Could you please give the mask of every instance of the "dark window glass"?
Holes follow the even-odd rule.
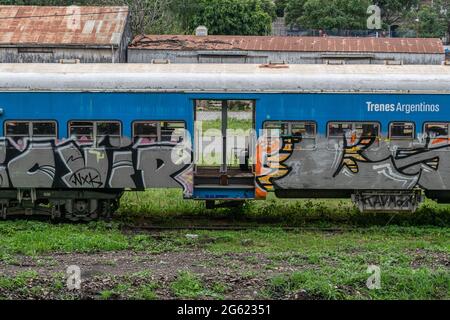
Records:
[[[448,136],[448,124],[446,123],[431,123],[425,125],[425,131],[427,135],[431,138],[447,138]]]
[[[409,122],[396,122],[390,124],[390,138],[414,138],[414,124]]]
[[[96,122],[97,130],[97,137],[102,137],[107,135],[112,136],[120,136],[120,123],[118,122]]]
[[[30,123],[28,122],[23,122],[9,121],[7,122],[6,123],[6,136],[17,136],[28,137],[30,133]]]
[[[56,137],[56,123],[54,122],[34,122],[32,123],[33,129],[33,136]]]
[[[175,142],[179,143],[183,140],[184,130],[184,123],[182,122],[170,122],[166,121],[168,122],[162,122],[160,123],[161,127],[161,141]]]
[[[264,124],[264,128],[268,130],[269,132],[268,131],[269,136],[275,136],[278,129],[279,131],[279,135],[288,135],[288,123],[284,122],[267,122]]]
[[[345,135],[345,133],[352,130],[352,123],[329,123],[328,126],[328,136],[331,137],[341,137]]]
[[[134,138],[146,138],[152,141],[157,141],[158,139],[158,123],[156,122],[137,122],[133,124],[133,128]]]
[[[304,138],[313,137],[315,137],[316,133],[316,127],[314,123],[302,122],[304,123],[292,123],[291,126],[291,135],[294,136],[300,136]]]
[[[86,141],[91,141],[93,140],[94,130],[94,123],[92,122],[78,121],[73,121],[69,123],[69,132],[70,136],[75,136],[77,140]]]
[[[358,136],[363,137],[377,137],[379,134],[379,124],[375,123],[355,123],[355,128],[358,135]]]

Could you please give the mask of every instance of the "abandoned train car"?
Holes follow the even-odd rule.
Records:
[[[217,200],[263,199],[272,191],[279,197],[352,197],[361,210],[415,210],[424,194],[443,202],[450,199],[450,66],[318,65],[157,65],[119,64],[67,65],[0,65],[0,207],[2,216],[17,213],[45,213],[55,217],[87,220],[113,213],[124,190],[176,187],[182,188],[185,199],[207,200],[210,204]]]

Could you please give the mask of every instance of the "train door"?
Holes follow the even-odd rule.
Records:
[[[209,199],[230,199],[253,198],[255,182],[254,176],[255,126],[255,101],[251,100],[195,100],[195,124],[194,147],[195,170],[194,181],[194,198]]]

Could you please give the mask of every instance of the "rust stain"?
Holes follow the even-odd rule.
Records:
[[[142,49],[187,51],[192,50],[237,50],[260,51],[283,51],[306,52],[316,51],[321,52],[384,52],[407,53],[423,53],[440,54],[444,53],[444,48],[441,40],[436,38],[368,38],[346,37],[286,37],[264,36],[238,36],[212,35],[204,36],[182,35],[140,35],[135,37],[129,47]]]
[[[101,7],[89,6],[77,7],[80,11],[76,11],[71,7],[45,6],[0,6],[0,44],[15,45],[13,44],[24,45],[42,44],[55,45],[120,45],[111,39],[117,39],[113,36],[113,32],[118,32],[123,33],[127,22],[128,12],[128,7],[124,6],[109,6]],[[83,29],[87,22],[92,27],[92,31],[88,33],[83,33]],[[110,28],[105,28],[106,24],[110,25]]]

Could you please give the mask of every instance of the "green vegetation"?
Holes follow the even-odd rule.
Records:
[[[450,226],[450,206],[427,199],[415,213],[360,213],[349,199],[278,199],[270,193],[267,200],[261,201],[246,201],[242,208],[225,208],[210,210],[206,208],[203,201],[184,200],[180,189],[153,189],[142,192],[126,192],[122,198],[121,205],[116,219],[123,220],[139,217],[151,218],[155,221],[170,224],[172,219],[186,216],[200,218],[225,218],[232,219],[236,222],[249,223],[269,223],[287,226],[301,226],[310,225],[333,226],[337,224],[362,225],[384,225],[388,224],[411,225],[427,225]]]
[[[120,232],[119,224],[107,224],[102,222],[92,223],[86,225],[80,224],[51,224],[43,222],[29,221],[2,221],[0,224],[0,260],[10,263],[14,263],[15,259],[14,255],[20,254],[36,256],[40,254],[52,252],[71,252],[90,253],[102,251],[132,250],[141,251],[146,251],[150,253],[155,253],[174,250],[183,245],[183,239],[165,239],[162,241],[157,241],[148,235],[138,234],[128,236]]]
[[[209,289],[197,275],[191,272],[187,271],[180,271],[177,276],[175,280],[171,283],[170,287],[173,294],[177,297],[183,299],[196,299],[204,297],[211,297],[217,299],[223,299],[223,295],[229,290],[229,287],[225,284],[218,282],[213,283]]]
[[[13,5],[124,5],[129,6],[131,13],[131,28],[134,34],[192,34],[198,25],[204,25],[208,27],[210,34],[266,35],[270,33],[272,20],[277,16],[286,16],[286,21],[288,25],[300,26],[301,28],[326,29],[363,30],[367,29],[366,23],[368,16],[367,11],[368,5],[377,4],[381,9],[382,28],[387,31],[392,26],[401,26],[400,29],[415,31],[419,37],[441,37],[449,30],[450,0],[436,0],[431,3],[417,0],[377,0],[373,1],[363,0],[266,0],[90,0],[69,1],[65,0],[0,0],[0,4]]]
[[[158,288],[158,284],[151,280],[151,273],[147,271],[140,272],[131,274],[120,277],[119,276],[113,277],[112,281],[116,283],[111,289],[102,290],[99,294],[100,299],[106,300],[115,299],[149,300],[157,299],[157,295],[155,290]]]
[[[144,234],[122,234],[117,223],[107,227],[102,222],[85,225],[58,225],[40,222],[6,221],[0,223],[0,256],[22,259],[18,254],[49,254],[59,252],[90,252],[114,250],[120,251],[131,250],[145,253],[142,257],[164,251],[168,254],[176,251],[177,258],[188,252],[197,252],[201,258],[188,258],[192,262],[175,266],[180,271],[174,278],[166,280],[156,277],[146,269],[139,272],[107,277],[104,283],[100,278],[95,297],[102,299],[155,299],[168,293],[175,298],[212,298],[221,299],[232,295],[237,288],[229,286],[226,278],[221,278],[222,273],[213,273],[213,278],[197,274],[196,268],[227,270],[226,275],[235,274],[243,281],[258,281],[262,286],[258,293],[259,298],[291,298],[299,295],[309,299],[450,299],[450,274],[448,270],[448,261],[450,254],[450,227],[410,227],[392,226],[359,228],[335,231],[302,229],[286,231],[280,228],[270,227],[239,231],[218,231],[190,230],[196,237],[186,237],[186,231],[164,231],[154,237]],[[64,274],[55,276],[51,280],[42,279],[41,271],[29,271],[11,275],[0,275],[0,297],[5,297],[12,292],[17,297],[39,297],[46,291],[51,297],[78,298],[78,293],[65,291]],[[381,289],[369,290],[366,286],[368,265],[380,266],[381,273]],[[40,236],[23,238],[26,229]],[[108,244],[108,237],[115,240],[115,245]],[[92,246],[92,239],[96,239],[98,245]],[[108,265],[112,270],[122,267]],[[36,266],[40,270],[45,270],[45,266]],[[141,265],[139,261],[134,261],[135,266]],[[55,241],[66,245],[55,245]],[[10,262],[0,260],[4,264]]]
[[[183,271],[178,274],[177,278],[171,285],[171,289],[175,296],[182,298],[188,299],[197,298],[203,295],[205,289],[202,283],[198,277],[190,272]]]
[[[261,297],[281,298],[295,294],[306,294],[308,298],[337,299],[450,299],[450,273],[445,265],[450,253],[450,229],[430,228],[375,227],[340,233],[324,233],[319,235],[315,232],[287,232],[274,228],[240,232],[199,232],[199,236],[217,240],[206,245],[207,250],[222,255],[234,253],[263,253],[268,255],[272,261],[272,270],[284,263],[297,267],[301,270],[289,274],[279,274],[269,279],[266,289]],[[371,290],[366,287],[366,281],[368,277],[367,268],[370,263],[381,268],[381,289]],[[252,245],[243,245],[242,239],[252,239]]]

